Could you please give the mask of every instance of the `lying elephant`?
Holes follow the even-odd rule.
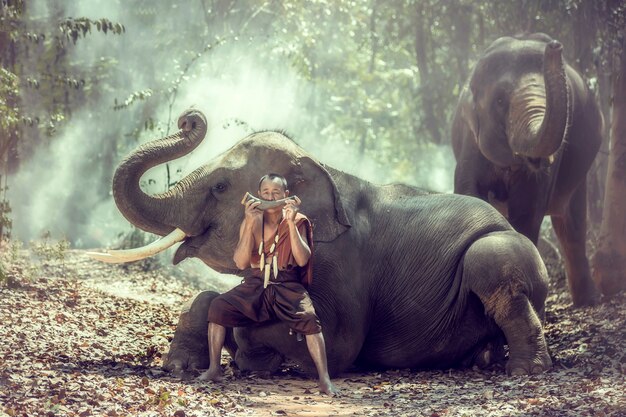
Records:
[[[197,111],[186,111],[179,120],[180,133],[142,146],[122,162],[115,174],[113,188],[116,204],[127,219],[144,230],[166,236],[156,245],[162,248],[184,238],[174,257],[174,264],[188,257],[198,257],[210,267],[224,273],[243,275],[250,271],[239,271],[232,259],[244,211],[239,202],[247,191],[255,191],[259,177],[268,172],[282,173],[288,180],[290,191],[302,199],[301,209],[314,223],[314,279],[309,291],[324,330],[330,374],[337,374],[353,364],[374,368],[444,368],[489,363],[507,340],[510,352],[506,370],[512,374],[542,372],[551,366],[541,323],[547,291],[547,271],[533,243],[512,228],[494,208],[479,199],[458,195],[431,194],[403,185],[376,185],[321,164],[281,133],[269,131],[252,134],[212,161],[190,174],[166,193],[150,196],[141,191],[138,180],[147,169],[191,151],[202,139],[206,131],[205,117]],[[228,335],[226,347],[243,370],[274,370],[287,358],[300,363],[304,369],[314,369],[306,347],[282,322],[247,328],[237,328]],[[208,366],[206,334],[208,306],[217,293],[203,292],[186,307],[163,365],[169,369],[194,369]],[[107,255],[113,261],[137,259],[157,251],[154,247],[132,252],[112,252]]]
[[[537,243],[541,224],[545,214],[550,216],[564,256],[566,273],[573,302],[577,307],[597,303],[598,293],[592,280],[586,252],[586,175],[600,147],[603,120],[594,96],[578,73],[563,61],[561,45],[546,35],[539,33],[522,37],[505,37],[495,40],[478,62],[459,100],[452,127],[452,143],[457,162],[454,185],[454,192],[478,197],[492,203],[506,216],[515,229]]]

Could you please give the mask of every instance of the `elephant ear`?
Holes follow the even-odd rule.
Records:
[[[301,156],[297,160],[294,168],[287,177],[291,195],[297,195],[302,201],[302,212],[312,221],[314,241],[328,242],[332,241],[351,227],[336,184],[330,173],[319,163],[307,156]]]
[[[467,85],[463,90],[460,100],[460,112],[462,120],[466,123],[475,141],[478,142],[478,120],[477,115],[475,110],[474,99],[473,95],[469,87]]]

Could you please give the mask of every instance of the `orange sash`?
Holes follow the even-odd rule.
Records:
[[[268,253],[268,248],[270,248],[274,242],[274,235],[264,242],[265,258],[265,262],[271,265],[274,254],[278,254],[277,262],[279,271],[298,266],[293,255],[290,241],[289,226],[287,221],[284,218],[278,226],[279,239],[272,254]],[[313,243],[312,226],[308,218],[300,213],[296,214],[295,224],[301,235],[305,232],[308,245],[311,250],[311,256],[307,264],[301,268],[300,280],[303,285],[308,286],[312,283]],[[260,264],[260,256],[256,247],[251,254],[251,264]]]

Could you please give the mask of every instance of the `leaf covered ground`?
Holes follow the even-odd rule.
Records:
[[[299,373],[297,368],[286,366],[275,376],[233,373],[227,355],[222,356],[227,378],[218,384],[176,379],[160,369],[161,359],[173,334],[181,304],[201,289],[197,283],[172,278],[172,268],[147,271],[136,265],[118,266],[96,263],[76,251],[58,250],[59,256],[35,256],[31,250],[8,250],[6,245],[1,249],[0,293],[0,416],[357,416],[626,416],[626,296],[622,294],[595,307],[578,310],[572,308],[567,290],[557,283],[547,301],[546,334],[554,364],[553,370],[541,375],[520,377],[506,377],[503,368],[430,371],[391,370],[384,372],[348,372],[334,379],[343,394],[338,397],[321,396],[314,381]]]

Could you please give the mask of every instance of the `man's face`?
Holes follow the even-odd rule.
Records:
[[[260,198],[267,200],[278,200],[287,197],[289,193],[288,190],[284,189],[282,181],[278,178],[270,179],[269,178],[262,181],[260,188],[258,192]]]

